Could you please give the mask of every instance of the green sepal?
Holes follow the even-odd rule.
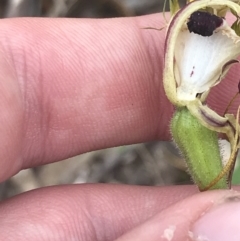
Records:
[[[180,108],[176,110],[176,111],[172,119],[171,124],[171,130],[174,140],[185,160],[187,164],[190,174],[197,185],[200,191],[205,189],[218,175],[222,170],[223,168],[219,146],[217,133],[207,128],[200,124],[198,120],[191,114],[187,108]],[[221,179],[213,186],[209,189],[228,189],[227,178],[226,176]]]

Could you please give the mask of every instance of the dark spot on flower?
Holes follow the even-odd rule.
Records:
[[[190,77],[192,77],[194,73],[195,66],[194,65],[190,74]]]
[[[238,84],[238,90],[240,94],[240,80]]]
[[[215,15],[214,15],[207,12],[197,11],[193,13],[192,13],[187,24],[189,31],[202,36],[210,36],[212,35],[214,30],[222,25],[223,21],[223,19]]]

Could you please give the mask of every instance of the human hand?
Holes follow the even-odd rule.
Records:
[[[160,14],[145,17],[105,20],[53,19],[6,19],[0,21],[0,79],[1,87],[0,106],[1,140],[0,151],[0,181],[5,180],[22,169],[60,160],[89,151],[114,146],[158,139],[169,139],[168,125],[173,109],[166,98],[162,86],[162,75],[164,32],[140,29],[149,26],[158,28],[165,24]],[[231,223],[237,224],[240,216],[238,198],[227,198],[237,194],[232,191],[220,191],[208,192],[195,195],[198,191],[195,187],[186,186],[176,187],[141,187],[92,184],[44,188],[23,194],[2,202],[0,206],[0,239],[5,241],[14,240],[89,240],[93,241],[128,240],[186,240],[191,230],[197,234],[204,232],[200,228],[214,223],[220,225],[217,231],[209,227],[213,235],[220,235],[221,239],[209,237],[213,240],[224,240],[223,232],[238,234],[238,228]],[[227,103],[237,90],[239,68],[236,64],[231,70],[226,80],[214,89],[209,98],[211,107],[219,113],[223,113]],[[211,213],[204,216],[208,221],[201,221],[200,215],[219,202],[229,202],[215,207],[215,216],[211,219]],[[219,209],[224,209],[224,214],[218,215]],[[231,109],[236,112],[236,105]],[[230,241],[234,238],[226,236]],[[228,225],[223,229],[221,225]]]

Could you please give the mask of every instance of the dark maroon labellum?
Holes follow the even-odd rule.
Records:
[[[209,13],[207,12],[197,11],[193,13],[192,13],[187,24],[189,31],[200,35],[203,36],[210,36],[212,35],[214,30],[222,25],[223,21],[223,19],[215,15]]]

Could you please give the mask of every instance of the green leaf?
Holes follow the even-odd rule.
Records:
[[[214,14],[214,12],[213,8],[209,7],[206,7],[205,11],[211,14]]]
[[[173,16],[180,8],[178,0],[169,0],[170,11]]]
[[[240,35],[240,23],[238,19],[232,24],[231,28],[235,31],[235,32],[239,37]]]
[[[237,15],[237,11],[236,13],[233,9],[230,8],[231,13],[237,18],[239,18],[238,13]]]
[[[217,16],[221,17],[225,17],[227,13],[229,10],[229,8],[227,7],[223,7],[217,10]]]
[[[240,163],[240,158],[238,157],[236,162],[236,166],[233,173],[232,182],[233,185],[240,185],[240,168],[239,161]]]

